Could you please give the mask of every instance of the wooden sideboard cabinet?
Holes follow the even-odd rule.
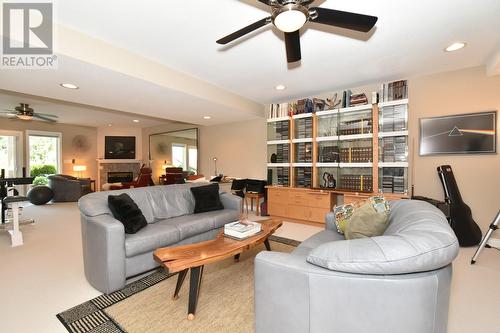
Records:
[[[324,223],[326,214],[332,210],[336,203],[336,194],[329,191],[318,190],[314,189],[295,188],[285,187],[268,187],[268,213],[272,216],[283,217],[298,220],[320,223]]]

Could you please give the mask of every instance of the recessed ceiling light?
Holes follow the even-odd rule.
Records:
[[[134,118],[133,122],[137,123],[141,122],[139,120],[135,119]]]
[[[109,124],[106,126],[111,127],[112,127],[112,124]]]
[[[446,52],[451,52],[459,50],[463,48],[467,45],[465,42],[455,42],[453,43],[447,47],[445,49]]]
[[[76,85],[71,83],[61,83],[60,86],[68,89],[78,89],[80,88]]]
[[[281,84],[277,85],[275,87],[276,90],[281,90],[279,91],[284,90],[286,89],[286,86]]]
[[[212,118],[211,116],[204,116],[203,119],[208,120]]]

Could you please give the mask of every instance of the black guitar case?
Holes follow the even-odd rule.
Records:
[[[449,203],[450,207],[450,224],[456,235],[459,241],[460,246],[465,247],[469,247],[478,245],[481,242],[482,236],[481,230],[473,219],[470,207],[463,201],[454,176],[451,166],[448,165],[438,166],[437,170],[445,193],[445,202]]]

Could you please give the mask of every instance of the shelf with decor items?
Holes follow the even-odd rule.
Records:
[[[338,204],[360,201],[374,195],[382,194],[390,199],[407,198],[409,185],[408,136],[408,101],[406,84],[395,82],[392,87],[385,85],[379,90],[380,96],[385,96],[387,100],[378,101],[377,94],[368,93],[372,100],[365,99],[361,105],[328,104],[317,98],[276,105],[275,109],[281,110],[280,117],[268,121],[268,210],[270,215],[305,222],[323,223],[326,213]],[[271,154],[278,154],[278,149],[274,150],[279,144],[288,146],[279,150],[289,154],[271,162]],[[283,135],[283,128],[287,129],[289,136]],[[401,99],[389,98],[396,96],[405,96]],[[362,94],[359,93],[354,95],[358,100]],[[281,177],[277,176],[279,167]],[[281,135],[274,135],[281,130]]]

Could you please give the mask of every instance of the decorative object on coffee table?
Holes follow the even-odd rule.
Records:
[[[53,198],[54,194],[52,190],[47,186],[41,185],[37,186],[35,186],[28,191],[27,196],[29,202],[35,205],[42,205],[48,203]]]
[[[191,270],[190,277],[190,286],[188,312],[188,319],[193,320],[195,315],[201,283],[204,265],[220,261],[229,257],[234,257],[237,262],[241,253],[260,244],[264,243],[268,251],[271,250],[268,239],[282,224],[282,220],[269,219],[261,222],[262,231],[256,235],[243,240],[237,240],[230,238],[224,236],[223,231],[221,231],[216,239],[195,244],[172,247],[160,248],[153,253],[154,259],[165,267],[168,273],[175,273],[179,272],[177,283],[173,297],[174,300],[178,299],[180,289],[189,270]]]

